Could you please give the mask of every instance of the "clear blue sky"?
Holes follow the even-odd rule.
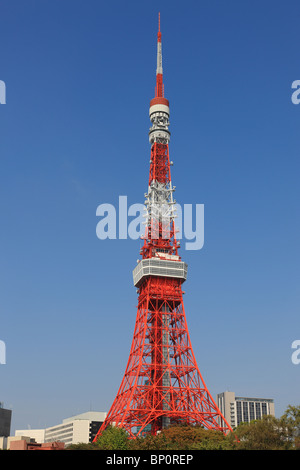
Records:
[[[0,105],[0,208],[1,212],[0,251],[0,337],[7,345],[6,365],[0,365],[0,401],[13,410],[12,430],[51,426],[74,414],[90,410],[107,411],[115,397],[127,363],[136,314],[137,296],[131,279],[141,242],[126,240],[100,241],[96,236],[96,207],[103,202],[116,204],[120,195],[128,195],[128,203],[143,203],[149,171],[148,109],[155,87],[157,13],[161,11],[165,92],[171,103],[171,141],[172,175],[178,203],[202,203],[205,207],[205,243],[202,251],[180,251],[189,268],[185,299],[188,326],[199,367],[213,396],[227,389],[239,395],[274,398],[276,414],[280,416],[289,404],[299,405],[300,367],[291,362],[291,342],[300,338],[299,317],[299,181],[300,107],[291,103],[291,82],[300,79],[299,28],[300,8],[299,1],[237,0],[138,2],[86,0],[4,0],[0,6],[0,77],[7,85],[7,105]]]

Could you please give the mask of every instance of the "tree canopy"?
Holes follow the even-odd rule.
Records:
[[[173,425],[163,430],[155,436],[149,434],[144,437],[138,437],[135,439],[130,439],[124,429],[117,427],[110,426],[105,429],[95,444],[81,444],[69,446],[69,449],[82,450],[192,450],[291,450],[300,449],[300,406],[289,406],[284,414],[280,419],[269,415],[265,416],[260,420],[251,421],[250,423],[242,423],[230,433],[226,436],[220,431],[206,429],[201,426],[191,426],[183,424]]]

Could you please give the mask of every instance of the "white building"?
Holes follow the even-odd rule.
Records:
[[[33,439],[37,442],[42,443],[57,441],[64,442],[66,446],[73,444],[84,443],[88,443],[92,441],[106,417],[107,413],[105,412],[95,412],[89,411],[63,420],[63,423],[44,429],[15,430],[15,436],[24,436]]]
[[[0,438],[0,450],[9,450],[11,442],[22,440],[24,440],[28,443],[35,440],[34,439],[34,438],[29,437],[28,435],[19,434],[15,436],[1,437]],[[24,432],[27,433],[27,431]]]
[[[16,430],[15,433],[15,437],[19,436],[17,437],[25,436],[31,439],[33,439],[38,443],[44,443],[45,429],[28,429],[26,430]]]
[[[271,415],[275,417],[274,400],[270,398],[260,398],[240,397],[236,397],[234,392],[227,391],[217,395],[217,405],[226,420],[231,426],[233,428],[237,426],[242,422],[248,422],[260,419],[265,415]]]

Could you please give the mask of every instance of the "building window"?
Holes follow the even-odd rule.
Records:
[[[267,404],[266,403],[262,403],[262,415],[267,415]]]
[[[242,421],[242,411],[241,402],[237,402],[236,404],[237,412],[237,425],[239,425]]]
[[[254,420],[255,418],[254,403],[255,402],[250,402],[249,405],[250,421]]]
[[[261,412],[260,403],[258,402],[256,403],[255,403],[256,419],[261,419]]]
[[[243,420],[244,422],[248,422],[249,421],[248,408],[248,402],[243,402]]]

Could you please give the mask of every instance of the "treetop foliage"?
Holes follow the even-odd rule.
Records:
[[[109,426],[102,434],[95,444],[80,444],[69,446],[68,449],[75,450],[296,450],[300,450],[300,406],[289,406],[284,414],[280,419],[269,415],[265,416],[260,420],[256,420],[249,423],[241,423],[239,426],[226,436],[220,431],[206,429],[201,426],[191,426],[183,424],[173,425],[163,430],[155,436],[149,434],[144,437],[138,437],[135,439],[129,439],[125,430],[121,428]]]

